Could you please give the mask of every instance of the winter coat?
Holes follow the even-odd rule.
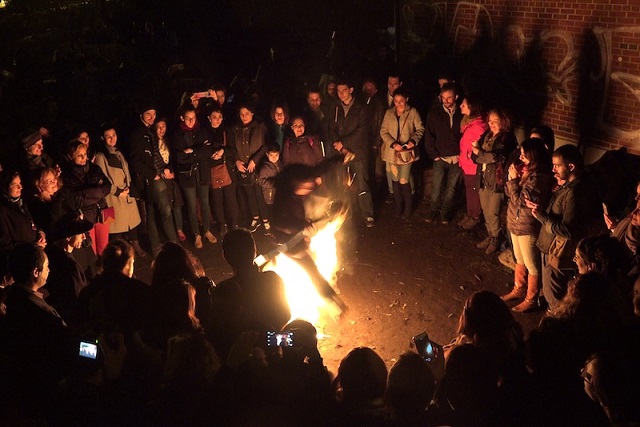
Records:
[[[472,159],[477,165],[476,176],[477,174],[477,188],[482,189],[487,189],[496,192],[503,192],[505,188],[496,181],[496,171],[499,164],[503,167],[503,176],[506,181],[506,172],[505,166],[506,160],[511,152],[517,147],[516,137],[510,132],[502,131],[494,136],[489,130],[485,135],[479,148],[479,154],[472,154]]]
[[[379,133],[382,140],[381,153],[381,157],[383,161],[393,164],[397,163],[396,158],[396,151],[392,146],[396,144],[403,144],[412,141],[416,148],[424,136],[425,127],[417,110],[407,104],[404,112],[399,116],[397,116],[395,107],[389,108],[384,115]],[[419,160],[419,150],[415,148],[416,157],[415,160]]]
[[[122,153],[114,147],[106,147],[106,154],[102,152],[97,152],[94,163],[98,165],[111,183],[111,188],[108,195],[105,198],[108,206],[115,208],[115,219],[110,225],[109,233],[111,234],[127,232],[140,224],[141,218],[135,198],[131,194],[123,198],[121,195],[124,189],[129,188],[131,193],[135,193],[135,189],[132,189],[132,184],[128,164]]]
[[[285,138],[282,153],[282,158],[283,166],[290,164],[304,164],[311,167],[315,166],[323,160],[323,154],[320,140],[314,136],[303,135],[299,137],[291,136]]]
[[[98,220],[99,208],[108,207],[105,198],[109,193],[111,189],[111,183],[105,175],[100,167],[88,161],[85,166],[81,166],[70,163],[62,172],[62,178],[65,187],[73,192],[73,201],[75,210],[80,209],[84,215],[84,219],[95,224]]]
[[[149,127],[140,122],[129,137],[129,143],[128,156],[131,166],[131,173],[135,186],[138,191],[142,193],[146,187],[154,181],[155,177],[161,175],[162,170],[157,170],[154,157],[157,151],[157,146],[155,142],[156,136]]]
[[[263,163],[260,169],[257,181],[261,188],[262,189],[265,202],[270,205],[274,203],[275,193],[275,186],[274,182],[276,177],[281,170],[281,162],[274,163],[267,161]]]
[[[253,120],[246,126],[241,123],[237,124],[231,128],[227,135],[228,140],[227,143],[230,147],[235,148],[234,158],[234,162],[238,160],[247,165],[252,159],[258,167],[263,159],[266,152],[266,137],[267,131],[266,127],[263,123]]]
[[[5,274],[9,254],[18,243],[35,243],[38,237],[37,230],[26,206],[21,199],[15,201],[11,201],[6,197],[0,195],[0,274]]]
[[[561,186],[552,196],[546,211],[539,212],[538,220],[542,225],[537,242],[537,246],[542,252],[556,259],[560,269],[574,269],[575,265],[572,260],[574,256],[577,243],[588,234],[588,219],[584,217],[589,210],[589,202],[586,185],[580,178],[575,178]],[[551,246],[559,247],[553,244],[556,237],[566,241],[561,252],[555,251]]]
[[[527,174],[522,180],[520,177],[508,181],[505,186],[505,193],[509,199],[507,209],[507,227],[510,232],[515,235],[520,236],[526,235],[537,236],[540,230],[541,224],[531,213],[531,209],[526,206],[525,200],[529,199],[535,203],[539,204],[541,210],[545,210],[551,196],[551,189],[555,181],[553,176],[550,172],[546,173],[534,172]]]
[[[212,153],[212,146],[209,140],[209,133],[197,123],[194,127],[190,129],[183,125],[175,132],[171,141],[176,172],[179,185],[183,188],[191,188],[196,186],[196,174],[199,179],[199,185],[210,185],[211,181],[210,168],[210,161]],[[183,151],[190,148],[194,151],[188,154]]]
[[[482,137],[488,129],[487,124],[481,117],[469,118],[466,116],[462,119],[460,131],[462,135],[460,141],[460,149],[459,164],[465,175],[476,175],[477,169],[477,164],[472,159],[472,143],[475,141],[480,141]]]
[[[235,182],[237,178],[235,173],[236,167],[235,163],[236,153],[235,147],[230,146],[227,141],[227,130],[221,126],[217,128],[211,127],[207,129],[209,133],[209,138],[212,148],[212,154],[223,148],[224,153],[221,159],[216,160],[210,159],[210,163],[211,167],[217,166],[223,163],[225,163],[229,172],[232,181]]]
[[[458,156],[460,151],[459,145],[460,139],[460,124],[462,117],[461,111],[457,108],[453,115],[453,120],[451,120],[449,114],[443,105],[436,105],[428,114],[425,129],[425,150],[430,158]]]
[[[368,138],[370,134],[369,122],[367,118],[367,112],[364,104],[355,98],[345,117],[342,101],[336,104],[329,121],[329,138],[331,147],[336,141],[341,141],[344,147],[355,155],[355,160],[360,161],[368,161],[369,157],[369,142]]]

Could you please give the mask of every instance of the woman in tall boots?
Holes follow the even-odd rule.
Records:
[[[391,173],[395,202],[395,212],[397,216],[401,216],[406,219],[410,218],[412,207],[412,199],[409,181],[412,163],[419,159],[418,143],[422,139],[424,132],[424,126],[418,111],[408,104],[409,98],[403,87],[394,90],[393,97],[394,106],[387,110],[383,119],[380,131],[380,135],[382,139],[381,153],[382,159],[386,164],[387,171]]]
[[[514,283],[514,287],[511,292],[501,297],[505,301],[525,299],[511,309],[517,312],[530,312],[538,306],[538,297],[540,289],[541,258],[536,243],[541,226],[524,202],[528,199],[545,209],[551,197],[551,191],[554,180],[551,171],[551,160],[542,140],[535,138],[531,138],[524,141],[520,148],[520,164],[510,164],[508,171],[508,180],[505,186],[505,193],[509,199],[507,215],[507,227],[510,233],[516,260]]]

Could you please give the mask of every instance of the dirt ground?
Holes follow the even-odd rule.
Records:
[[[361,222],[353,234],[356,242],[354,261],[347,263],[339,274],[338,285],[343,299],[349,307],[349,311],[338,320],[323,315],[319,327],[319,348],[326,366],[335,373],[341,360],[353,347],[366,346],[373,348],[391,367],[399,355],[410,349],[412,337],[426,330],[432,340],[441,344],[449,342],[455,335],[458,319],[465,301],[473,292],[485,289],[501,294],[509,290],[513,272],[501,265],[496,254],[489,256],[475,248],[475,243],[485,237],[484,226],[480,225],[471,231],[465,231],[453,224],[425,223],[427,201],[422,199],[409,222],[394,218],[392,204],[381,204],[378,209],[376,226],[367,230]],[[185,245],[201,259],[209,277],[218,282],[230,276],[232,271],[222,258],[220,242],[213,245],[206,242],[204,248],[196,251],[190,243]],[[526,333],[536,326],[543,313],[516,314]],[[145,281],[150,275],[149,257],[141,259],[135,275]],[[259,229],[255,234],[259,253],[267,250],[271,244]]]

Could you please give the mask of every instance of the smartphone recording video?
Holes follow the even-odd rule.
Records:
[[[204,91],[202,92],[198,92],[194,93],[194,98],[197,99],[207,98],[211,96],[210,95],[208,91]]]
[[[80,341],[79,346],[79,357],[83,358],[88,359],[96,360],[98,356],[98,341],[97,339],[94,341]]]
[[[267,331],[266,336],[266,342],[268,347],[292,347],[294,344],[294,333],[290,331],[288,332],[283,332]]]
[[[419,354],[423,357],[425,361],[430,362],[436,357],[436,353],[433,345],[425,331],[413,338],[414,343]]]
[[[436,381],[440,381],[444,375],[444,358],[443,347],[435,342],[431,341],[427,333],[424,332],[413,337],[413,341],[420,356],[426,361],[435,377]]]

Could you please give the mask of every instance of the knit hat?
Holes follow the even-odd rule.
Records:
[[[145,99],[141,99],[137,104],[137,113],[141,115],[150,110],[157,110],[157,104],[153,99],[149,98]]]
[[[40,133],[32,129],[27,129],[29,130],[25,131],[24,135],[21,140],[22,145],[24,149],[28,149],[36,143],[37,141],[42,139],[42,137]]]

